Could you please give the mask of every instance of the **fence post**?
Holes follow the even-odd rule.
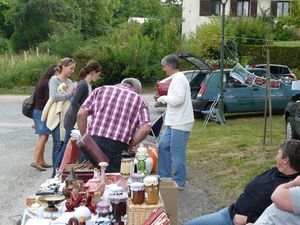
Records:
[[[24,61],[27,62],[27,53],[25,49],[24,52]]]
[[[11,64],[14,65],[15,64],[14,60],[14,56],[12,54],[11,57]]]

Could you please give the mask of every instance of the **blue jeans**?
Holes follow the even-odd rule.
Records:
[[[55,164],[58,157],[60,151],[63,145],[63,143],[60,139],[60,127],[59,125],[52,131],[53,145],[52,158],[53,168],[53,172],[52,177],[54,177],[55,173],[55,168],[56,170]]]
[[[234,225],[229,213],[228,207],[226,208],[224,208],[217,212],[212,214],[202,216],[191,220],[184,224],[187,225]]]
[[[187,142],[190,132],[173,129],[167,126],[164,131],[159,143],[158,160],[158,173],[160,177],[170,177],[180,186],[184,186],[186,177],[186,146]],[[174,168],[174,173],[172,177],[172,164]]]
[[[61,148],[57,154],[56,160],[54,162],[53,166],[53,170],[52,177],[54,177],[56,173],[56,168],[60,167],[65,151],[70,138],[71,130],[66,130],[65,133],[65,138]]]

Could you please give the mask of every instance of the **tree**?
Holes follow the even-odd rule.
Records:
[[[98,1],[92,0],[75,0],[72,5],[77,12],[77,16],[78,16],[77,20],[79,24],[82,35],[87,38],[102,35],[111,29],[113,16],[119,5],[119,0],[102,0]]]
[[[6,14],[10,7],[9,3],[7,1],[1,0],[0,1],[0,37],[1,35],[6,38],[10,38],[11,35],[13,31],[13,27],[11,23],[8,23],[5,18],[5,14]]]
[[[12,35],[12,45],[15,50],[27,49],[31,46],[33,46],[42,41],[48,38],[48,34],[52,31],[49,22],[52,14],[56,9],[56,1],[40,0],[18,0],[14,2],[10,11],[9,18],[10,22],[14,25],[14,31]]]

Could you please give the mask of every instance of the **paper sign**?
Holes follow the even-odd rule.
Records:
[[[300,80],[296,80],[298,81],[292,81],[292,85],[291,90],[300,90]]]
[[[238,63],[234,66],[234,67],[230,73],[231,74],[229,75],[238,80],[243,84],[247,84],[248,86],[252,86],[255,76],[248,71]]]

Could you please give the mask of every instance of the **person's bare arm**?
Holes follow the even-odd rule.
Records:
[[[235,214],[234,218],[233,219],[233,224],[236,225],[246,225],[247,221],[247,216],[239,214]]]
[[[89,115],[87,111],[83,108],[80,108],[77,114],[77,123],[81,136],[83,136],[85,134],[87,126],[87,118]]]
[[[151,125],[149,124],[145,124],[141,126],[135,134],[132,139],[129,147],[129,151],[131,151],[132,147],[133,147],[139,143],[147,137],[150,131],[151,127]]]
[[[297,186],[300,186],[300,176],[297,176],[294,180],[287,183],[282,184],[277,187],[273,193],[271,197],[272,200],[277,207],[278,208],[285,211],[292,212],[293,212],[292,206],[292,202],[291,195],[289,189],[290,188]]]

